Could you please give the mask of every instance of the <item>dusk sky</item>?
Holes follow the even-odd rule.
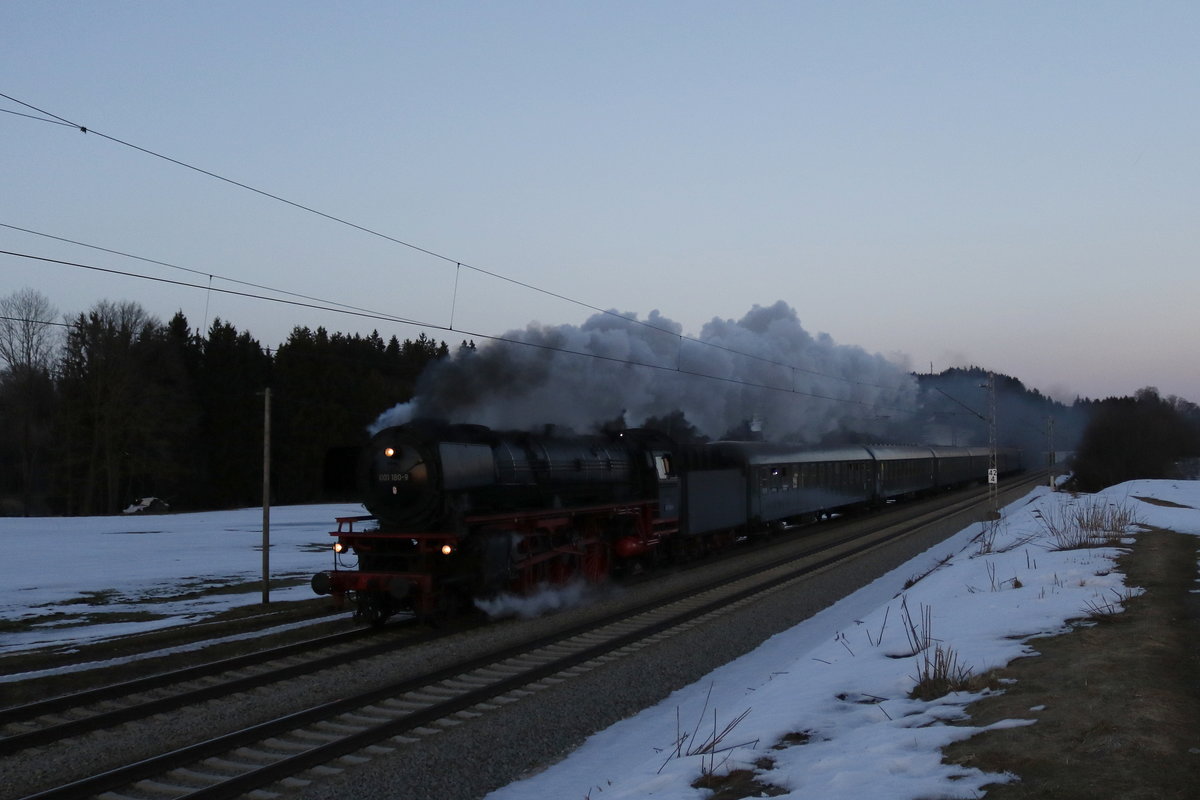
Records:
[[[694,335],[707,322],[785,300],[809,332],[880,353],[914,371],[975,365],[1009,374],[1058,399],[1131,394],[1145,385],[1200,403],[1200,4],[1193,2],[176,2],[5,0],[0,8],[0,248],[0,296],[30,286],[71,316],[103,299],[136,301],[164,321],[181,309],[195,329],[220,316],[273,348],[297,325],[410,338],[423,331],[454,344],[473,333],[497,335],[530,323],[579,324],[598,307],[647,316],[656,309]],[[414,325],[208,291],[270,292],[235,280],[425,324]],[[196,284],[195,289],[35,260],[30,255]],[[146,153],[160,154],[353,224],[349,226]],[[187,272],[55,240],[48,235],[185,267]]]

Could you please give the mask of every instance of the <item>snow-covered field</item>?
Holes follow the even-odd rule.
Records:
[[[964,708],[976,695],[957,693],[927,702],[908,699],[923,657],[913,655],[913,635],[953,653],[958,664],[979,674],[1036,648],[1036,636],[1064,631],[1066,620],[1117,610],[1137,587],[1126,587],[1112,564],[1119,551],[1111,546],[1057,551],[1046,524],[1063,525],[1074,510],[1111,508],[1130,512],[1138,521],[1124,533],[1136,533],[1139,523],[1200,536],[1200,481],[1137,481],[1079,498],[1041,488],[1007,507],[996,526],[974,525],[808,620],[652,707],[595,735],[566,759],[534,776],[494,792],[488,800],[530,800],[548,797],[697,799],[708,793],[690,786],[702,772],[749,768],[760,760],[757,779],[787,790],[792,798],[863,797],[896,798],[977,797],[994,776],[941,762],[939,748],[977,729],[939,723],[964,717]],[[222,609],[261,601],[261,509],[230,512],[90,519],[0,519],[0,541],[10,556],[0,563],[0,620],[39,619],[31,630],[0,635],[0,654],[51,644],[63,645],[198,619]],[[310,597],[307,576],[330,565],[328,532],[335,517],[362,513],[358,505],[329,505],[273,509],[271,560],[273,578],[296,578],[296,587],[272,593],[273,602]],[[104,615],[138,610],[164,616],[151,622],[89,624]],[[712,755],[685,755],[743,715]],[[201,594],[217,585],[230,587],[229,594]]]
[[[0,655],[50,645],[65,646],[200,620],[232,607],[262,602],[262,508],[248,509],[207,513],[76,518],[0,518],[0,544],[6,555],[0,562],[0,620],[33,623],[25,630],[0,633]],[[269,563],[272,581],[283,580],[294,585],[270,592],[271,602],[315,598],[307,582],[313,573],[332,567],[332,536],[336,517],[365,514],[360,504],[276,507],[271,510]]]

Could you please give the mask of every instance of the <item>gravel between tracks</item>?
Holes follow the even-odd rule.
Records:
[[[565,756],[591,734],[633,714],[751,650],[771,636],[794,625],[962,529],[975,519],[959,515],[901,542],[863,554],[838,567],[823,570],[792,587],[775,593],[628,657],[612,662],[464,725],[428,737],[331,778],[316,782],[295,795],[306,800],[397,798],[460,800],[474,799]],[[580,786],[580,797],[589,787]]]

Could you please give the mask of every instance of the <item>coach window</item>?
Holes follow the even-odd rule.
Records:
[[[655,455],[655,464],[659,480],[665,480],[672,476],[671,463],[671,457],[669,454]]]

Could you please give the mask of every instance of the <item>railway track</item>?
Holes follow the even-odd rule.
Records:
[[[470,720],[641,649],[794,582],[850,556],[904,536],[941,517],[985,504],[985,495],[978,494],[898,523],[874,525],[871,535],[832,534],[819,545],[801,545],[770,563],[758,564],[711,587],[654,602],[560,632],[484,653],[472,660],[406,678],[358,695],[318,705],[33,794],[27,798],[199,798],[235,797],[257,790],[276,795]],[[105,727],[191,702],[183,692],[116,709],[103,725],[104,715],[88,717],[90,728]],[[314,669],[314,661],[285,664],[291,653],[263,668],[266,673],[295,675]],[[238,681],[263,680],[259,674],[189,691],[225,693],[237,691]],[[77,735],[66,728],[46,728],[41,742]],[[20,740],[0,739],[1,750]],[[322,657],[331,661],[347,657],[329,653]]]
[[[13,752],[147,717],[214,698],[249,690],[344,663],[348,656],[367,657],[395,648],[398,637],[371,629],[359,629],[274,648],[48,698],[0,710],[0,753]]]

